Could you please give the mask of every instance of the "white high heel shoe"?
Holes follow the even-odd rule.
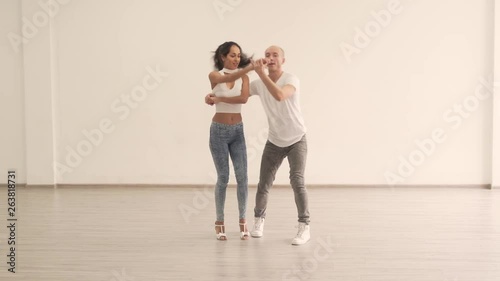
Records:
[[[250,233],[248,231],[246,224],[246,222],[242,223],[241,222],[239,223],[240,227],[240,239],[243,240],[248,240],[250,237]],[[243,226],[243,230],[245,231],[241,231],[241,226]]]
[[[225,228],[224,224],[220,225],[216,224],[215,223],[216,235],[217,240],[226,241],[227,239],[226,233],[225,232]]]

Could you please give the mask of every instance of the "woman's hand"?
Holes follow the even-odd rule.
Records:
[[[255,69],[255,61],[252,59],[250,59],[250,64],[246,67],[248,67],[250,71]]]

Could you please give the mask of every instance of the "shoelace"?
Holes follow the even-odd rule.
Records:
[[[259,219],[255,224],[255,228],[256,230],[260,230],[261,226],[262,220]]]
[[[298,232],[296,236],[297,237],[301,238],[304,231],[305,231],[305,227],[304,225],[300,225],[296,227],[298,228]]]

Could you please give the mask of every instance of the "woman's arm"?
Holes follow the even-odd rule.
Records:
[[[243,68],[233,73],[223,75],[218,72],[219,71],[214,71],[209,74],[209,79],[212,85],[212,89],[216,84],[232,82],[242,77],[252,70],[253,70],[253,64],[250,63],[250,64]]]
[[[242,86],[241,93],[239,96],[229,97],[218,97],[212,96],[214,97],[209,97],[207,98],[213,102],[211,103],[226,102],[224,103],[235,104],[244,104],[247,102],[250,95],[249,92],[249,79],[247,75],[242,76]]]

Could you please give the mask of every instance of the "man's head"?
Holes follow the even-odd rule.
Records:
[[[268,47],[265,52],[265,57],[267,61],[267,66],[269,71],[280,71],[282,66],[283,63],[284,65],[285,59],[284,51],[281,47],[272,45],[274,46],[272,46]]]

